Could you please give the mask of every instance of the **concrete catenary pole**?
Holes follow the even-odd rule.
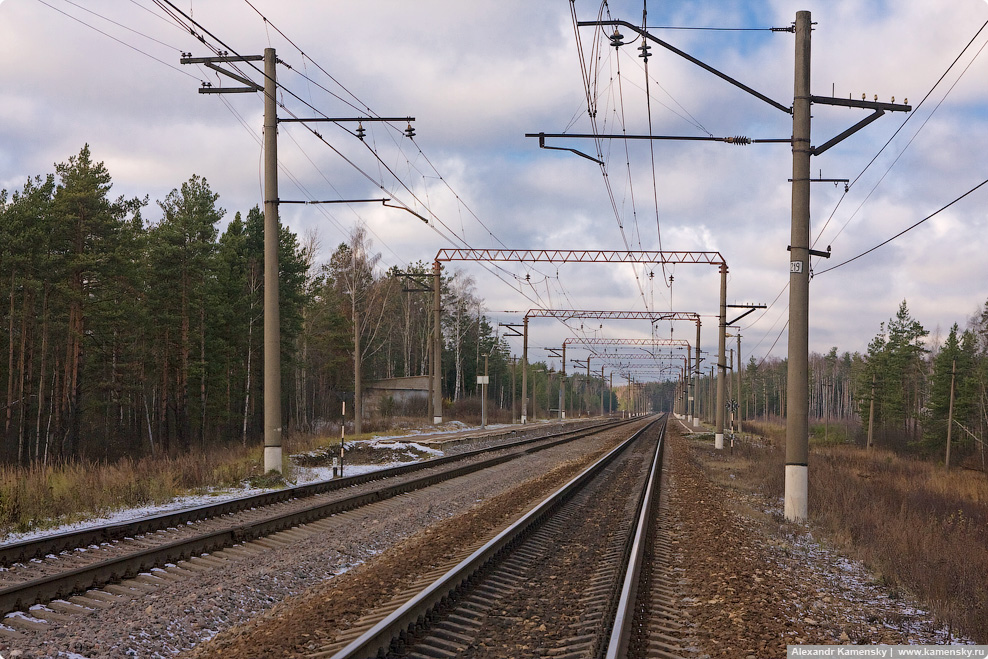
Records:
[[[559,385],[559,420],[565,420],[565,403],[566,361],[566,342],[564,341],[562,345],[562,360]]]
[[[742,371],[741,348],[741,335],[739,330],[736,335],[737,341],[737,397],[736,395],[737,409],[736,415],[737,421],[737,433],[742,434],[742,407],[741,403],[742,393]]]
[[[632,384],[632,380],[630,372],[626,375],[627,379],[627,406],[628,416],[631,417],[632,415],[632,396],[631,392]]]
[[[362,434],[363,409],[362,400],[362,365],[360,335],[360,325],[359,312],[357,306],[357,275],[356,250],[352,248],[352,266],[351,297],[353,332],[354,393],[354,434]]]
[[[523,325],[523,344],[522,369],[521,424],[526,424],[528,420],[527,417],[527,409],[528,393],[527,389],[528,355],[528,331],[529,317],[525,316]]]
[[[720,287],[720,314],[718,339],[717,390],[715,424],[715,449],[724,449],[725,408],[726,402],[725,394],[726,376],[726,334],[727,276],[728,270],[726,264],[721,264],[720,269],[721,278]]]
[[[605,382],[605,375],[604,370],[605,368],[603,364],[601,367],[601,381],[600,385],[601,393],[600,391],[601,411],[601,416],[605,415],[604,408]]]
[[[701,423],[698,413],[698,406],[700,394],[700,374],[701,352],[700,346],[701,336],[701,321],[697,317],[696,324],[696,350],[695,369],[693,375],[693,399],[692,406],[694,427],[700,427]]]
[[[682,377],[683,391],[683,396],[682,413],[688,424],[692,425],[692,412],[690,406],[690,402],[692,398],[690,391],[691,376],[692,368],[692,346],[687,344],[687,363]]]
[[[487,424],[487,398],[488,384],[487,384],[489,376],[488,372],[489,366],[489,355],[485,354],[484,357],[485,362],[484,375],[484,382],[481,386],[482,408],[481,429],[485,429]]]
[[[511,360],[512,364],[511,375],[511,390],[512,394],[511,398],[512,420],[512,424],[516,423],[516,418],[515,414],[516,406],[516,375],[517,357],[512,356]]]
[[[441,307],[441,264],[438,259],[434,261],[433,270],[434,289],[433,294],[433,322],[434,326],[433,345],[433,422],[436,426],[443,422],[442,405],[441,369],[442,361]]]
[[[784,512],[785,519],[792,521],[805,521],[808,516],[808,401],[809,249],[810,205],[811,115],[810,83],[811,41],[811,12],[799,11],[796,16],[792,151],[793,157],[790,263],[789,328],[788,345],[787,401],[786,415],[787,423],[785,467]]]
[[[265,82],[264,87],[264,318],[264,343],[263,354],[264,366],[263,403],[264,419],[264,471],[282,472],[281,358],[280,331],[278,247],[279,243],[278,190],[276,75],[276,60],[275,49],[267,47],[264,51]]]
[[[591,387],[591,371],[590,367],[591,359],[589,354],[586,361],[587,377],[585,391],[585,395],[587,402],[587,416],[592,416]]]

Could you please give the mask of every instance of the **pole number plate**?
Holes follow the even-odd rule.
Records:
[[[790,264],[790,273],[803,273],[803,261],[792,261]]]

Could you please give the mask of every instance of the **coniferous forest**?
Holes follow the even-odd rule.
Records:
[[[0,457],[6,464],[47,464],[74,459],[101,460],[178,452],[231,442],[254,443],[260,440],[262,404],[263,215],[258,207],[228,211],[206,179],[193,175],[161,200],[113,197],[111,172],[85,147],[49,172],[27,180],[20,190],[0,192],[0,422],[3,430]],[[397,270],[382,271],[367,232],[357,226],[324,263],[316,263],[318,236],[299,236],[282,226],[279,241],[284,428],[290,433],[318,431],[321,423],[340,419],[342,401],[353,401],[355,363],[359,381],[428,374],[432,294],[406,291]],[[962,454],[981,452],[988,424],[988,305],[942,336],[932,336],[903,304],[882,327],[864,352],[811,354],[810,416],[853,424],[860,442],[872,418],[875,443],[902,450],[938,453],[945,444],[953,378],[953,438]],[[482,313],[483,302],[468,275],[444,272],[442,279],[443,397],[452,405],[474,398],[486,355],[491,408],[505,410],[520,404],[520,376],[512,363],[510,347]],[[732,376],[730,393],[743,419],[783,417],[785,410],[785,359],[748,359],[738,393]],[[558,378],[545,363],[534,363],[528,378],[536,417],[545,416],[555,404]],[[570,375],[566,402],[571,414],[599,410],[600,379]],[[656,410],[670,408],[676,395],[675,384],[655,384],[646,388]],[[700,416],[712,415],[710,375],[700,378]],[[431,264],[419,262],[404,271],[430,276]],[[621,405],[621,392],[613,392],[606,407]],[[425,407],[394,412],[425,417]]]
[[[113,197],[111,172],[85,147],[50,173],[30,178],[20,190],[0,192],[0,350],[0,420],[3,430],[0,456],[6,463],[50,463],[73,459],[99,460],[180,451],[218,443],[258,441],[262,431],[263,217],[259,207],[229,212],[205,179],[194,175],[160,201]],[[313,431],[322,420],[339,420],[343,400],[353,401],[355,357],[364,379],[427,374],[432,300],[430,294],[404,293],[395,272],[381,272],[366,232],[357,227],[324,264],[313,262],[318,246],[315,236],[300,237],[283,226],[278,240],[284,409],[286,433]],[[444,395],[453,402],[474,394],[477,370],[488,355],[492,401],[504,407],[511,405],[509,349],[484,318],[471,279],[456,273],[443,277]],[[419,263],[405,271],[431,273],[431,264]],[[538,374],[533,372],[533,387],[538,391]]]

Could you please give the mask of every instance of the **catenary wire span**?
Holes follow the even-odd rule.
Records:
[[[41,4],[130,49],[169,68],[198,81],[198,77],[163,60],[98,28],[97,27],[50,4],[44,0],[36,0]],[[111,23],[157,43],[178,51],[180,50],[171,46],[138,31],[134,30],[93,11],[66,0],[67,3]]]
[[[208,48],[217,53],[222,49],[239,57],[239,53],[168,0],[154,0],[156,4],[175,20],[188,29],[190,33]],[[435,221],[442,225],[446,233],[430,222],[427,226],[451,244],[471,248],[469,244],[459,236],[427,208]],[[516,287],[497,271],[504,272],[507,276],[515,277],[499,264],[493,264],[493,268],[481,261],[483,268],[521,294],[533,304],[544,304],[541,300],[531,298],[520,285]],[[385,187],[343,154],[312,128],[304,125],[316,137],[371,182],[380,189],[387,191]],[[411,189],[375,154],[379,161],[391,174],[399,184],[418,202],[422,203]],[[278,87],[325,118],[323,113],[283,85]],[[280,100],[278,105],[295,118],[299,118]],[[265,74],[251,62],[246,62],[250,67],[266,78]],[[209,45],[206,36],[207,36],[220,46]],[[399,202],[402,207],[411,210],[406,204]],[[532,290],[536,297],[540,297],[537,291]]]
[[[297,50],[303,58],[303,62],[309,61],[335,84],[341,88],[352,101],[348,100],[296,69],[291,69],[299,76],[361,113],[365,112],[370,116],[378,116],[354,93],[347,88],[309,55],[294,41],[252,4],[249,0],[245,0],[246,4],[263,20],[266,28],[269,26]],[[441,174],[415,140],[411,140],[421,157],[429,166],[448,191],[454,196],[461,213],[463,209],[476,221],[493,240],[504,247],[507,246],[452,187],[446,177]],[[422,205],[426,212],[453,234],[453,230],[444,224],[440,218],[433,213],[428,203],[420,200],[404,183],[381,158],[376,149],[365,143],[365,145],[379,162],[379,168],[383,167],[389,171],[397,182]],[[546,276],[538,268],[526,264],[525,269]],[[461,242],[467,246],[466,238],[461,216]],[[557,285],[563,295],[569,295],[557,278]],[[395,141],[398,151],[404,153],[404,148]],[[494,263],[494,268],[507,273],[503,268]],[[538,292],[533,289],[533,294],[539,297]],[[415,168],[420,175],[427,176]],[[393,141],[395,135],[389,133]],[[517,280],[521,280],[517,276],[511,275]],[[406,162],[411,162],[406,155]]]
[[[862,257],[888,244],[934,217],[970,195],[988,183],[988,178],[932,213],[928,215],[884,241],[857,255],[849,259],[831,267],[816,273],[816,276],[832,271],[853,262]]]

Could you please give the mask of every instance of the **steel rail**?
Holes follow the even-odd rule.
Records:
[[[499,456],[334,501],[317,503],[300,510],[242,524],[232,524],[227,528],[109,559],[78,568],[0,588],[0,615],[136,576],[151,569],[206,553],[213,552],[320,519],[507,462],[521,456],[543,450],[621,425],[628,422],[605,423],[535,438],[521,440],[493,448],[518,448],[541,441],[545,442],[514,453]],[[492,450],[488,448],[393,468],[404,473],[416,465],[437,466],[456,459]],[[371,480],[368,476],[394,471],[389,469],[353,477],[350,485]],[[347,479],[338,479],[327,483],[338,483]],[[244,499],[255,500],[257,496]]]
[[[492,450],[508,449],[554,436],[577,432],[584,427],[536,437],[526,438],[492,447],[478,449],[366,473],[232,499],[223,502],[203,505],[122,522],[44,536],[0,546],[0,567],[78,548],[101,544],[207,519],[296,499],[304,498],[374,481],[397,476],[473,457]]]
[[[653,518],[653,510],[658,501],[659,490],[666,424],[664,422],[642,499],[634,533],[627,551],[626,558],[625,576],[615,609],[611,633],[605,655],[606,659],[620,659],[628,656],[628,649],[634,628],[635,615],[642,572],[647,559],[646,553],[648,536]]]
[[[395,642],[402,642],[409,630],[418,626],[451,599],[461,587],[469,583],[480,572],[522,541],[552,515],[555,510],[596,476],[651,427],[665,419],[664,416],[645,425],[626,440],[606,454],[488,542],[374,626],[331,657],[331,659],[367,659],[374,657],[386,656]]]

